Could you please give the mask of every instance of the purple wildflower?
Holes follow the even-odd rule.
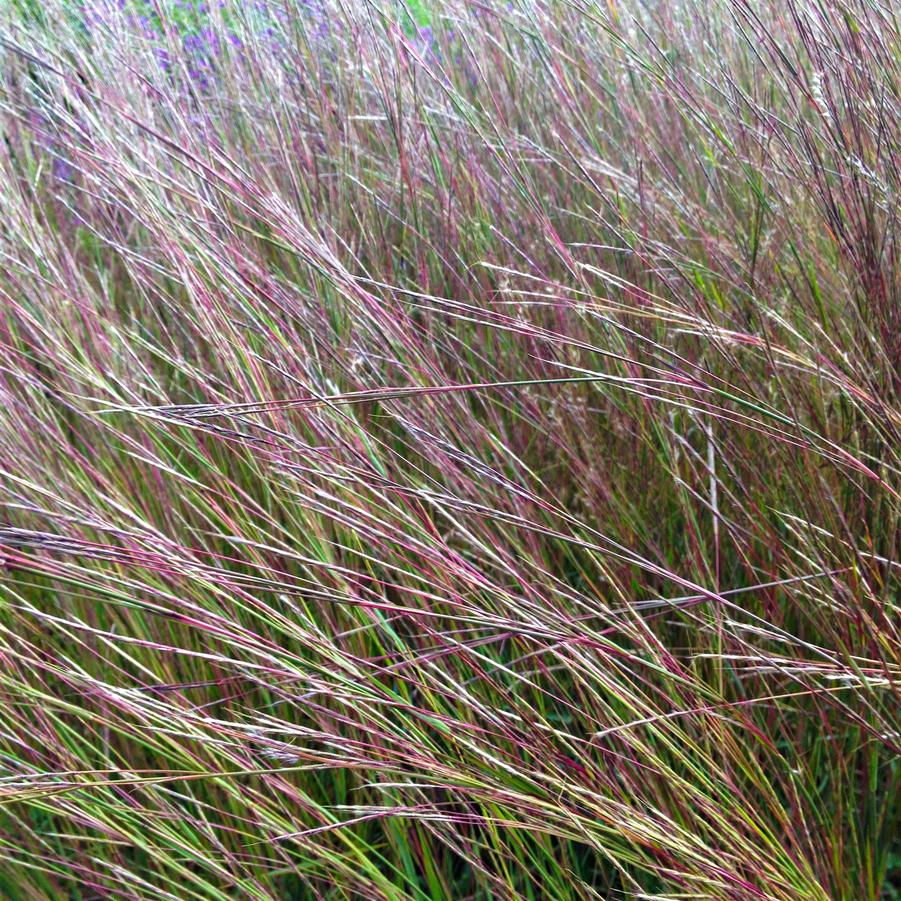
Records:
[[[67,160],[59,156],[55,156],[51,168],[53,179],[60,182],[71,182],[76,170],[73,165]]]

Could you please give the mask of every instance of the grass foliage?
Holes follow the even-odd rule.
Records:
[[[674,899],[873,901],[900,897],[901,483],[901,20],[889,0],[513,0],[210,2],[15,0],[0,8],[0,894],[11,899]]]

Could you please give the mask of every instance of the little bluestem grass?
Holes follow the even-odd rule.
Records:
[[[901,248],[898,225],[901,24],[892,5],[870,0],[658,2],[209,2],[15,0],[0,9],[0,893],[14,899],[496,899],[668,898],[880,901],[901,892],[899,560],[901,493]]]

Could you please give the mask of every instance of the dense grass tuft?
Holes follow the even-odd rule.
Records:
[[[0,895],[13,899],[492,899],[675,898],[875,901],[901,898],[901,634],[901,206],[901,19],[888,0],[439,0],[409,4],[385,1],[8,0],[0,14]]]

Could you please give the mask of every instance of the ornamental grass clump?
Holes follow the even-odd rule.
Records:
[[[669,898],[879,901],[901,897],[901,634],[901,206],[901,24],[892,5],[871,0],[613,0],[216,2],[12,0],[0,8],[0,895],[17,899],[495,899]]]

